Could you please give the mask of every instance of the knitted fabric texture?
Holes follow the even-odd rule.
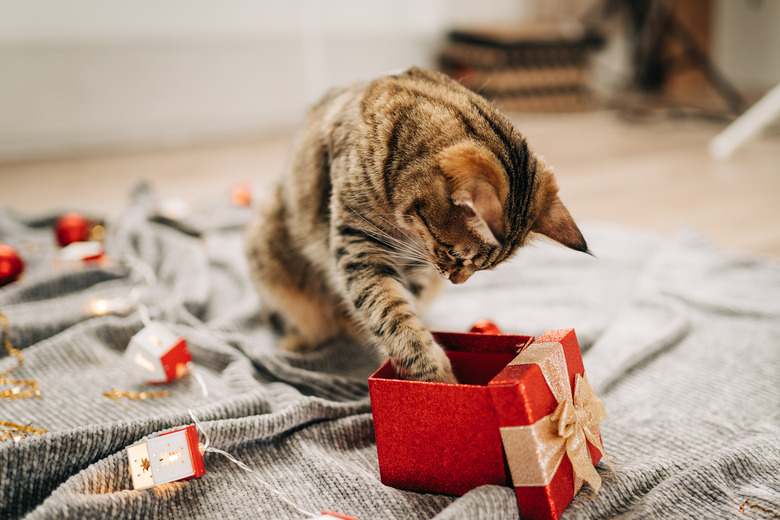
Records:
[[[26,262],[25,278],[0,289],[0,310],[8,316],[11,342],[24,353],[25,363],[13,377],[39,381],[42,398],[0,401],[0,420],[47,429],[49,433],[0,444],[0,519],[303,518],[231,461],[216,453],[205,453],[206,472],[202,477],[141,491],[133,490],[124,447],[150,436],[192,423],[187,409],[194,410],[214,447],[229,452],[305,511],[334,510],[364,519],[514,519],[519,515],[513,489],[496,486],[479,487],[461,497],[411,492],[381,485],[366,378],[383,362],[375,351],[348,343],[333,343],[306,357],[275,350],[278,339],[259,319],[259,304],[249,280],[243,255],[243,230],[251,211],[216,202],[177,222],[155,217],[154,195],[147,189],[137,189],[128,205],[107,221],[109,267],[63,272],[54,269],[53,217],[31,219],[0,210],[0,242],[15,246]],[[587,222],[582,229],[597,259],[545,243],[525,250],[506,266],[474,276],[466,285],[448,287],[427,316],[434,330],[465,331],[479,318],[490,318],[506,332],[538,335],[549,329],[576,328],[588,378],[606,406],[608,417],[601,427],[605,447],[618,473],[614,477],[599,464],[604,487],[592,499],[587,485],[566,510],[562,518],[772,518],[780,512],[780,266],[770,261],[726,253],[691,231],[666,239]],[[146,386],[121,361],[130,338],[143,327],[140,312],[91,316],[84,307],[95,298],[122,298],[136,287],[152,318],[185,338],[209,397],[191,374],[164,386]],[[115,388],[131,392],[169,390],[167,398],[114,401],[101,395]],[[118,260],[136,258],[153,269],[158,280],[150,284]],[[17,362],[0,352],[0,373]]]

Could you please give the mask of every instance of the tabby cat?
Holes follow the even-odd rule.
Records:
[[[541,234],[575,250],[588,252],[585,240],[559,197],[553,172],[504,115],[483,98],[441,73],[413,68],[402,73],[330,91],[311,111],[295,140],[287,176],[248,227],[246,251],[251,274],[262,301],[284,333],[280,348],[298,352],[311,351],[330,339],[349,338],[379,347],[391,360],[400,378],[456,383],[448,358],[419,318],[444,279],[460,285],[478,270],[491,269],[509,258],[535,234]]]

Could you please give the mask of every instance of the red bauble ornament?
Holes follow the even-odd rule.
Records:
[[[24,269],[24,263],[14,248],[5,244],[0,244],[0,287],[18,279],[21,275]]]
[[[72,212],[63,215],[56,221],[55,229],[57,240],[60,246],[66,246],[74,242],[88,241],[90,233],[91,222],[79,213]]]
[[[486,319],[477,320],[469,332],[495,335],[502,334],[498,326],[492,322]]]

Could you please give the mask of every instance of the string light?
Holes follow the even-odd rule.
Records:
[[[97,316],[102,316],[112,313],[124,315],[130,311],[131,307],[131,303],[128,299],[120,298],[106,299],[108,298],[100,298],[89,301],[86,307],[87,313]]]
[[[168,457],[168,461],[169,463],[174,462],[181,458],[181,452],[172,452],[174,453],[170,453]]]
[[[201,388],[203,399],[208,398],[208,390],[202,376],[193,369],[189,352],[185,340],[175,335],[161,324],[152,322],[148,308],[141,300],[141,294],[145,286],[140,284],[132,288],[127,298],[98,298],[91,301],[86,305],[86,312],[97,317],[113,313],[120,314],[128,314],[134,306],[138,311],[144,328],[132,338],[124,356],[124,361],[148,382],[156,383],[172,381],[191,373]],[[131,277],[139,278],[148,287],[157,283],[157,278],[153,269],[145,262],[131,256],[124,256],[120,262],[129,269]],[[118,400],[117,395],[112,391],[103,395]]]
[[[312,518],[320,516],[301,508],[285,497],[281,492],[277,490],[261,478],[257,472],[227,452],[210,446],[210,439],[208,433],[202,426],[192,410],[188,410],[189,413],[198,430],[204,434],[205,442],[201,448],[203,452],[217,453],[223,456],[243,470],[251,474],[261,485],[274,494],[281,500],[300,513]]]
[[[132,337],[123,356],[126,364],[148,383],[168,383],[187,373],[191,358],[185,339],[179,336],[160,323],[150,323]]]
[[[178,220],[186,217],[190,212],[189,204],[182,198],[172,196],[163,198],[157,201],[157,214],[169,220]]]
[[[131,478],[135,489],[144,489],[188,478],[199,477],[205,473],[202,454],[199,449],[197,432],[194,425],[190,425],[183,428],[156,436],[150,439],[136,443],[126,448],[129,462]]]
[[[128,447],[134,484],[137,478],[143,484],[135,488],[142,488],[182,479],[201,476],[205,470],[202,463],[202,455],[207,452],[218,453],[251,475],[264,487],[293,509],[311,518],[353,518],[325,511],[318,515],[299,507],[261,478],[257,472],[227,452],[210,446],[210,439],[191,410],[195,425]],[[13,347],[10,341],[7,315],[0,312],[5,347],[9,356],[17,359],[18,365],[0,374],[0,385],[15,384],[13,388],[0,392],[0,398],[23,398],[41,395],[36,381],[26,380],[12,380],[5,377],[24,365],[24,358],[21,351]],[[135,304],[146,327],[151,324],[148,309],[140,300],[141,286],[135,286],[127,298],[98,298],[86,304],[86,311],[95,316],[102,316],[112,313],[127,314]],[[104,258],[102,244],[95,242],[81,242],[76,246],[62,249],[60,259],[64,261],[98,259]],[[33,428],[32,422],[22,425],[11,422],[0,421],[0,442],[8,440],[17,442],[30,436],[48,433],[47,429]],[[113,388],[101,395],[116,401],[126,398],[134,400],[158,399],[169,395],[169,391],[134,393]],[[154,271],[141,261],[130,257],[124,259],[132,272],[140,274],[148,285],[153,285],[157,280]],[[150,445],[162,438],[171,446],[175,439],[190,447],[187,451],[183,445],[177,450],[154,452],[158,458],[151,460],[148,455]],[[191,371],[192,363],[176,364],[175,377],[191,372],[201,387],[204,399],[208,397],[208,391],[201,375]],[[101,226],[94,226],[90,239],[102,240],[106,230]],[[148,336],[152,343],[160,347],[167,346],[156,333]],[[180,439],[184,436],[192,437],[191,427],[194,432],[195,447]],[[197,428],[205,435],[205,446],[197,441]],[[132,458],[131,453],[146,452],[146,457]],[[162,466],[166,468],[169,474],[161,475]],[[154,476],[151,471],[154,464],[158,475]],[[142,358],[148,364],[152,364],[148,359]]]
[[[105,238],[106,230],[104,226],[99,224],[95,224],[90,231],[90,236],[89,238],[93,241],[101,241]]]
[[[140,285],[135,285],[126,298],[95,298],[87,303],[85,309],[87,313],[96,316],[101,316],[109,314],[126,314],[130,312],[133,307],[137,308],[141,314],[142,322],[147,326],[150,322],[148,308],[141,301],[141,292],[144,288]],[[131,275],[139,275],[148,286],[155,284],[157,280],[154,272],[147,264],[133,257],[127,256],[122,258],[121,263],[127,266]]]
[[[90,310],[93,314],[98,315],[103,315],[109,313],[109,307],[108,300],[104,299],[98,299],[91,302],[90,306]]]
[[[101,260],[104,256],[104,251],[102,243],[95,241],[87,241],[83,242],[73,242],[60,249],[58,256],[59,260],[67,264],[73,263],[77,266],[79,262]]]

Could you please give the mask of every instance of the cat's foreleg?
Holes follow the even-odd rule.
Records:
[[[400,274],[393,265],[376,252],[377,244],[358,229],[343,226],[332,242],[338,276],[341,280],[342,287],[355,319],[368,333],[372,339],[390,358],[399,376],[405,379],[457,383],[452,371],[450,362],[443,350],[435,341],[416,313],[412,295],[404,287]]]
[[[329,340],[345,336],[350,328],[348,318],[340,306],[340,302],[326,282],[326,275],[322,270],[315,268],[303,254],[300,248],[292,247],[293,241],[286,224],[281,196],[277,198],[253,219],[247,227],[246,256],[250,275],[258,291],[265,315],[276,319],[283,335],[278,347],[283,350],[304,353],[312,351]]]

